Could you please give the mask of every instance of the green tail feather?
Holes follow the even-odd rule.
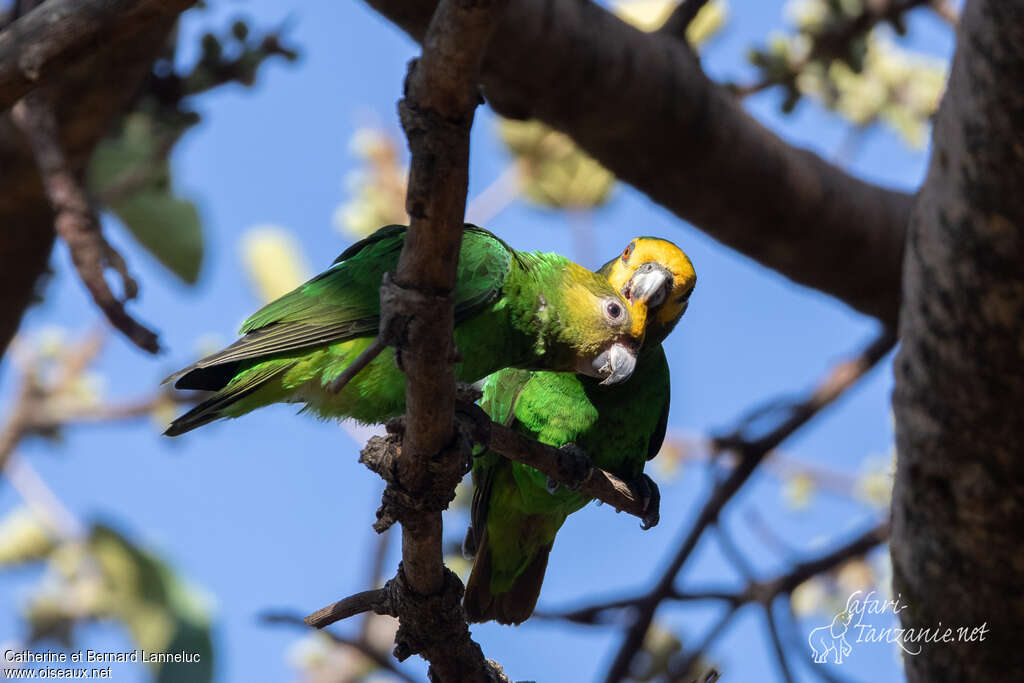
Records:
[[[464,607],[468,620],[472,623],[495,621],[504,625],[519,625],[532,615],[538,601],[552,544],[543,546],[523,572],[517,577],[509,590],[495,595],[491,590],[492,566],[488,535],[485,531],[479,543],[474,564],[466,587]]]

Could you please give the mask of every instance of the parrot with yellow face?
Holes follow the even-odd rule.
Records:
[[[605,264],[599,272],[635,306],[646,306],[646,338],[630,380],[610,387],[581,374],[506,369],[486,379],[481,407],[495,420],[543,443],[557,447],[574,446],[589,455],[592,464],[630,482],[648,481],[642,473],[645,463],[659,452],[666,431],[670,394],[669,366],[661,344],[685,313],[696,282],[695,270],[686,254],[673,243],[658,238],[642,237],[633,240],[619,256]],[[503,624],[520,624],[534,612],[555,536],[568,516],[585,506],[591,499],[567,486],[553,486],[540,471],[487,451],[474,459],[472,519],[463,549],[475,559],[464,597],[465,612],[472,623],[493,620]],[[657,520],[646,519],[645,529]]]
[[[215,393],[172,422],[165,434],[174,437],[220,418],[234,418],[274,402],[296,402],[320,417],[351,417],[366,423],[380,423],[405,411],[405,377],[392,353],[381,353],[338,392],[330,384],[375,340],[380,322],[379,290],[383,275],[396,269],[407,230],[406,226],[386,226],[343,252],[327,270],[261,309],[242,325],[240,340],[169,377],[176,388],[211,391]],[[457,381],[473,382],[506,367],[579,372],[607,386],[627,380],[632,372],[645,327],[646,307],[630,304],[604,276],[589,271],[555,253],[517,252],[487,230],[467,224],[464,228],[454,292],[455,310],[454,338],[459,357],[455,367]]]

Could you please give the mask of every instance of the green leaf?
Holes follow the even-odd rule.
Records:
[[[110,527],[96,524],[90,535],[89,548],[102,573],[107,594],[104,615],[114,618],[125,624],[139,648],[151,655],[155,653],[181,653],[198,661],[152,663],[157,683],[208,683],[213,677],[213,649],[210,619],[203,600],[160,558],[136,546]]]
[[[166,267],[188,284],[194,284],[198,277],[203,256],[203,235],[198,213],[192,202],[176,198],[167,193],[156,190],[144,190],[114,204],[111,209],[131,232],[138,242],[152,254]]]
[[[103,200],[142,246],[162,264],[185,282],[191,284],[197,280],[203,255],[203,237],[197,211],[192,203],[174,196],[171,189],[170,169],[166,156],[172,144],[184,130],[161,124],[145,113],[135,112],[126,117],[117,132],[103,140],[92,156],[88,171],[88,180],[91,191]]]

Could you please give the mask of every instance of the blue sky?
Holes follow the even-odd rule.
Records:
[[[357,462],[358,445],[335,425],[295,415],[294,407],[274,406],[235,422],[216,424],[174,441],[161,437],[150,422],[70,429],[61,445],[28,440],[20,450],[78,519],[112,519],[131,536],[162,554],[208,595],[215,615],[218,681],[283,681],[295,677],[286,657],[299,632],[260,624],[255,616],[264,608],[281,607],[304,613],[363,588],[381,482]],[[197,101],[204,122],[184,138],[173,158],[176,185],[200,207],[209,245],[199,285],[189,289],[174,280],[112,223],[109,237],[128,259],[144,288],[132,311],[159,329],[167,352],[154,359],[112,336],[99,364],[110,397],[150,394],[163,376],[194,359],[199,339],[213,332],[228,342],[242,319],[261,304],[246,278],[237,246],[242,233],[254,224],[275,223],[293,230],[313,268],[324,268],[348,243],[331,225],[331,214],[345,197],[343,181],[356,163],[347,146],[355,128],[373,121],[398,134],[395,110],[407,61],[419,50],[400,32],[361,3],[309,2],[289,7],[267,0],[213,3],[213,10],[186,18],[182,37],[189,45],[206,25],[220,29],[239,14],[264,27],[286,23],[303,56],[298,64],[267,63],[254,90],[228,86]],[[724,248],[628,187],[619,184],[609,205],[592,216],[594,267],[619,251],[636,234],[659,235],[677,242],[690,254],[700,278],[688,314],[666,344],[673,380],[671,430],[705,434],[724,427],[760,401],[808,388],[828,367],[872,338],[878,325],[820,294],[802,288]],[[551,556],[541,607],[572,606],[644,587],[658,574],[707,493],[707,474],[695,464],[663,484],[661,525],[642,533],[635,519],[592,505],[568,521]],[[474,626],[474,638],[517,679],[591,681],[605,669],[620,636],[617,629],[535,621],[519,627]],[[754,508],[792,547],[809,551],[869,526],[878,514],[862,505],[820,494],[806,512],[786,508],[778,479],[762,475],[749,484],[725,514],[726,523],[764,577],[787,567],[737,514]],[[887,457],[893,440],[890,412],[891,370],[888,361],[784,446],[791,457],[856,474],[867,456]],[[784,24],[780,3],[734,1],[728,27],[703,53],[704,64],[716,79],[752,77],[744,51]],[[790,117],[778,114],[778,93],[767,92],[748,101],[751,112],[789,141],[831,157],[846,135],[845,123],[806,101]],[[872,129],[848,167],[863,178],[908,191],[917,186],[925,171],[926,150],[910,150],[891,132]],[[748,608],[710,651],[729,680],[775,680],[777,674],[759,614]],[[59,325],[81,334],[96,323],[95,309],[69,268],[67,251],[58,246],[45,304],[27,314],[24,331]],[[516,203],[487,226],[518,248],[573,252],[566,215]],[[509,161],[494,133],[495,116],[482,108],[473,135],[470,195],[489,185]],[[900,668],[892,646],[864,645],[836,672],[854,680],[900,681]],[[21,633],[14,611],[37,576],[31,571],[0,575],[0,643]],[[685,585],[737,579],[713,542],[703,543],[685,572]],[[927,14],[916,13],[910,24],[913,47],[944,57],[953,49],[949,28]],[[659,620],[693,643],[717,610],[672,607],[659,612]],[[81,631],[83,647],[127,649],[123,633],[103,625]],[[0,367],[0,398],[10,400],[15,378],[9,362]],[[0,513],[20,504],[12,487],[0,483]],[[115,680],[146,680],[144,673],[127,666],[115,671]],[[452,519],[451,536],[462,537],[462,517]],[[816,680],[803,665],[795,666],[800,680]],[[411,671],[425,670],[418,660],[406,663]]]

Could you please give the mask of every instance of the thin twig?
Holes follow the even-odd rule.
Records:
[[[321,629],[334,623],[359,614],[375,611],[376,606],[379,605],[385,594],[383,589],[377,588],[360,592],[319,609],[304,618],[305,624],[314,628]]]
[[[564,451],[531,439],[500,423],[489,422],[490,437],[487,443],[491,450],[501,454],[510,460],[531,466],[552,479],[561,483],[577,487],[581,493],[611,506],[616,510],[625,512],[646,521],[652,514],[657,515],[650,502],[638,497],[629,484],[613,474],[593,466],[581,477]]]
[[[47,196],[53,210],[55,231],[68,246],[72,260],[82,281],[111,324],[141,349],[155,354],[160,348],[156,334],[135,320],[125,309],[125,302],[136,297],[139,286],[129,273],[123,258],[104,238],[98,214],[87,194],[80,176],[72,170],[61,146],[57,119],[52,102],[44,91],[36,91],[27,95],[14,106],[12,116],[32,148]],[[109,268],[120,277],[123,289],[123,299],[118,299],[111,290],[104,275]]]
[[[745,438],[741,429],[714,440],[719,448],[735,450],[742,458],[723,481],[718,483],[679,546],[673,559],[653,589],[637,606],[636,620],[630,627],[606,676],[606,683],[614,683],[626,677],[633,658],[642,646],[643,640],[658,607],[663,600],[670,595],[674,581],[709,525],[715,521],[722,510],[770,452],[848,389],[891,350],[895,343],[895,338],[890,332],[883,332],[864,350],[854,358],[833,368],[819,385],[802,401],[796,404],[782,423],[764,435],[751,441]]]
[[[689,675],[705,651],[719,638],[738,612],[738,606],[729,608],[707,632],[695,648],[683,654],[671,665],[668,676],[669,680],[680,680],[684,677]]]
[[[355,376],[378,356],[388,345],[381,336],[377,336],[365,350],[340,374],[329,384],[329,390],[333,393],[339,393]]]
[[[773,612],[774,608],[774,603],[770,602],[764,606],[764,613],[769,634],[778,667],[783,680],[787,683],[793,683],[794,679],[792,672],[788,663],[782,641],[778,631],[776,620]]]

